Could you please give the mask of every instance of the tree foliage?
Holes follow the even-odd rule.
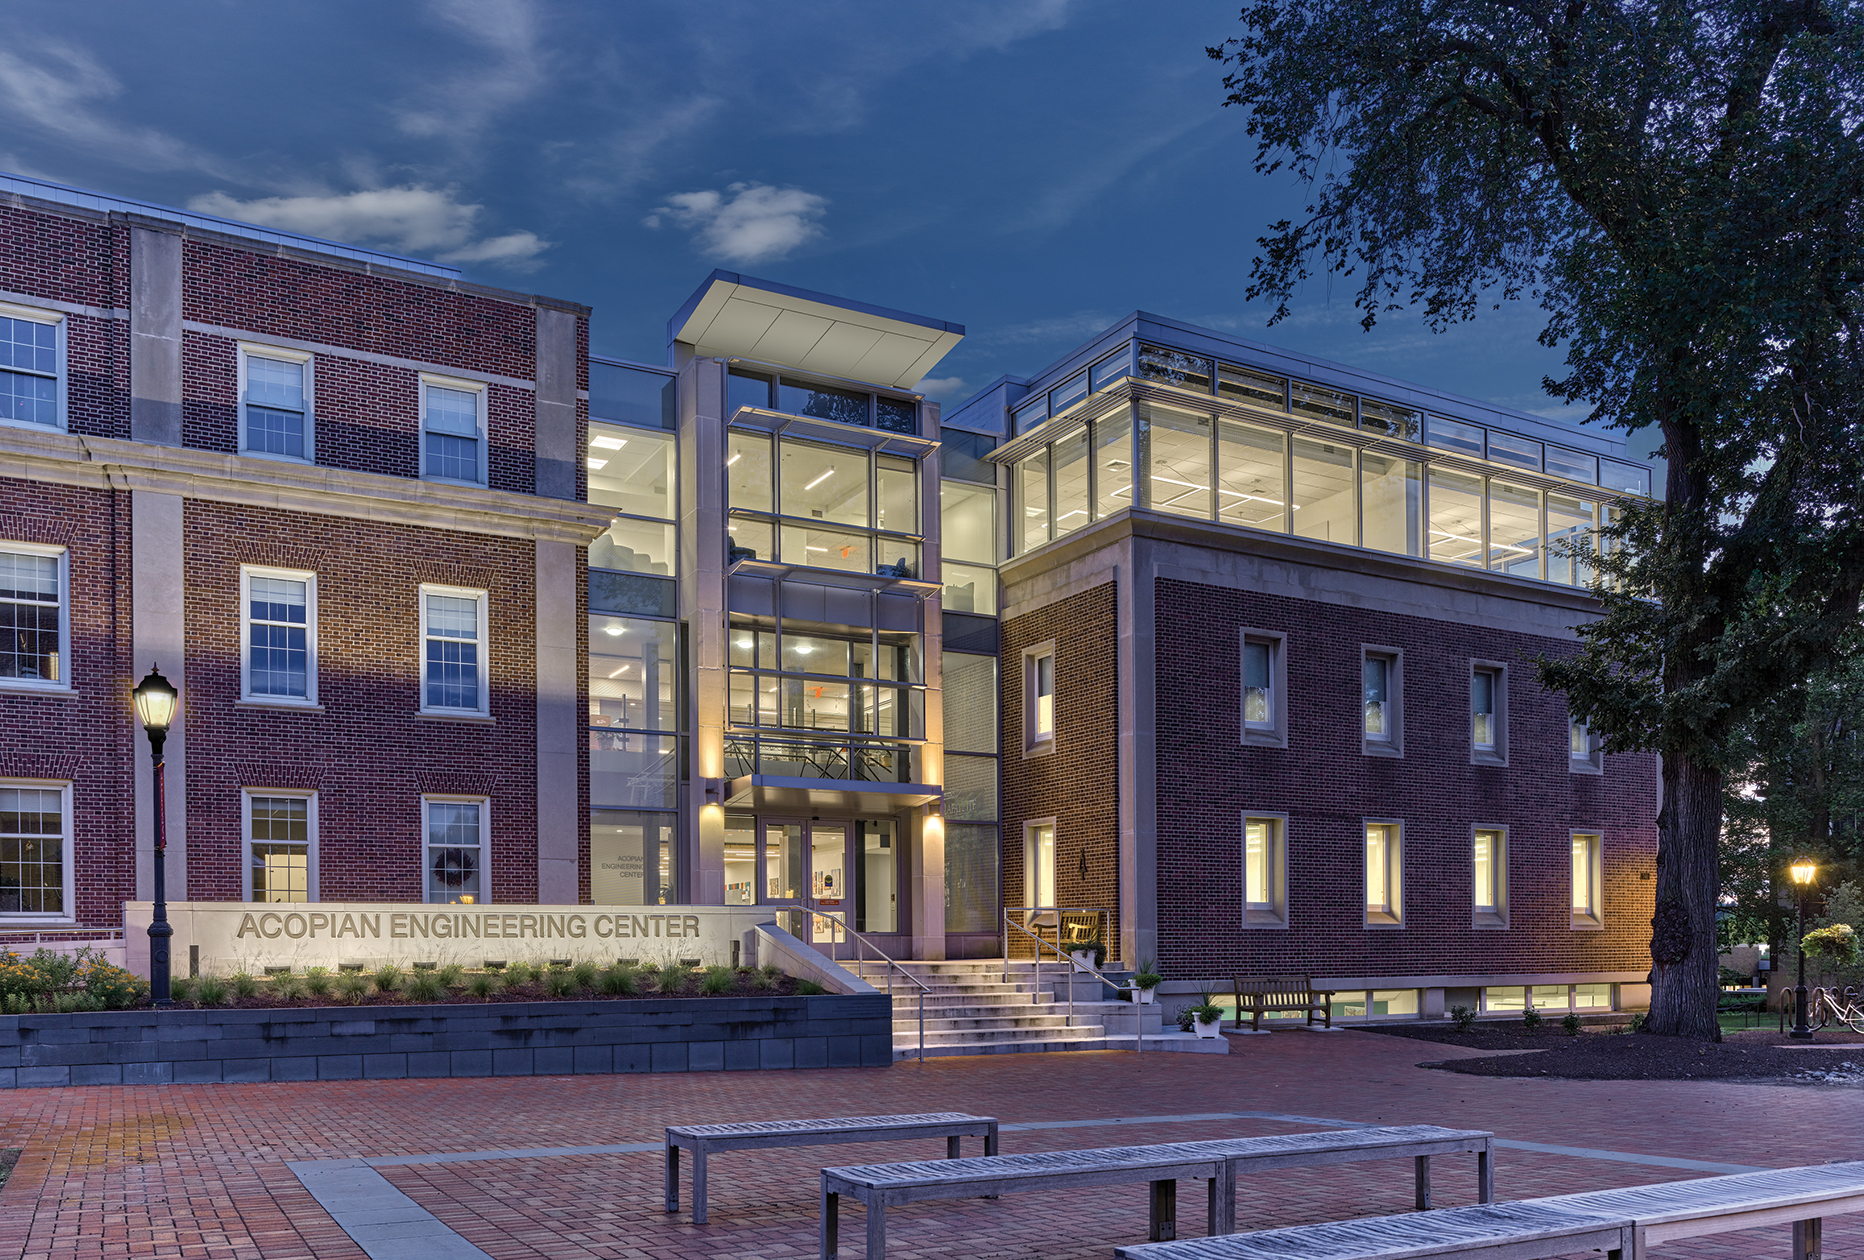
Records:
[[[1715,922],[1723,780],[1745,723],[1766,708],[1789,712],[1807,676],[1843,655],[1864,588],[1864,435],[1857,404],[1864,391],[1860,131],[1864,111],[1864,13],[1843,0],[1597,0],[1260,0],[1242,10],[1243,34],[1209,52],[1229,65],[1227,102],[1247,109],[1260,171],[1290,170],[1313,190],[1305,216],[1272,225],[1255,262],[1250,295],[1275,298],[1280,319],[1314,267],[1357,276],[1362,319],[1413,307],[1438,328],[1506,299],[1536,300],[1549,316],[1542,342],[1566,349],[1565,374],[1544,384],[1556,398],[1590,404],[1594,421],[1629,430],[1658,426],[1669,470],[1663,500],[1629,510],[1610,528],[1595,587],[1604,615],[1580,629],[1584,653],[1541,669],[1613,751],[1656,750],[1665,760],[1653,937],[1653,1003],[1647,1031],[1717,1039]]]

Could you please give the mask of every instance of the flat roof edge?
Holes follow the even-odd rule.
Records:
[[[963,337],[966,330],[962,325],[881,306],[715,268],[668,321],[667,336],[669,343],[673,343],[714,284],[723,283],[798,299],[875,317],[893,320],[933,331]]]

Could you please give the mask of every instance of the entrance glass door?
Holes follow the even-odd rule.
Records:
[[[853,924],[854,903],[848,881],[848,829],[845,823],[811,822],[809,826],[811,907],[833,913],[835,921],[821,915],[811,915],[811,941],[820,947],[829,947],[839,943],[850,944],[846,929]]]
[[[795,916],[785,926],[825,951],[835,953],[835,945],[849,946],[848,934],[818,910],[832,914],[851,927],[854,923],[855,895],[850,883],[849,828],[845,821],[793,821],[762,819],[757,822],[757,875],[755,885],[757,904],[787,906],[810,912]],[[732,846],[728,827],[728,864]]]

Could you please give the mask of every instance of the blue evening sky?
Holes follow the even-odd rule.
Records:
[[[1517,303],[1439,336],[1410,316],[1387,316],[1371,334],[1360,331],[1348,281],[1313,281],[1280,326],[1242,298],[1257,235],[1304,204],[1289,178],[1256,176],[1241,114],[1222,107],[1221,70],[1203,51],[1237,29],[1237,0],[1136,4],[1107,0],[685,0],[663,4],[449,0],[283,4],[238,0],[12,1],[0,57],[0,169],[458,263],[477,281],[590,303],[596,351],[663,363],[665,320],[715,266],[965,324],[970,335],[925,384],[950,406],[1002,372],[1029,374],[1136,307],[1504,405],[1555,415],[1539,384],[1559,356],[1537,345],[1538,312]]]

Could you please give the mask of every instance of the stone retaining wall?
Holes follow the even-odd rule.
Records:
[[[891,1003],[880,994],[553,1002],[245,1010],[146,1010],[0,1017],[0,1088],[103,1084],[151,1084],[549,1075],[883,1066],[892,1063]]]

